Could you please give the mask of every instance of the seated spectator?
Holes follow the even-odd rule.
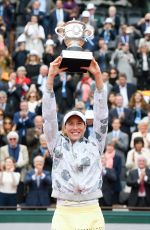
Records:
[[[147,114],[148,109],[150,106],[145,100],[141,92],[138,91],[134,93],[130,99],[128,106],[129,108],[133,110],[134,116],[134,124],[132,128],[133,128],[133,131],[137,131],[137,127],[143,117],[145,117]]]
[[[118,93],[122,95],[124,99],[123,102],[124,107],[128,107],[129,100],[130,100],[132,95],[136,92],[137,88],[135,84],[129,83],[127,81],[127,77],[125,73],[119,73],[118,80],[116,84],[114,86],[112,90],[114,92],[117,94],[118,94]]]
[[[5,159],[10,156],[11,157],[13,157],[16,162],[16,166],[15,171],[20,173],[21,176],[19,185],[18,186],[17,197],[17,201],[19,204],[23,202],[24,189],[24,185],[23,183],[25,175],[29,161],[28,151],[26,146],[24,145],[19,144],[19,137],[17,133],[17,132],[12,131],[8,133],[7,138],[8,144],[0,148],[0,154],[1,164],[4,165]]]
[[[20,178],[20,174],[19,172],[15,172],[15,160],[11,157],[6,157],[4,161],[3,169],[4,170],[0,171],[0,207],[3,206],[13,208],[15,208],[17,204],[17,188],[19,184]]]
[[[138,125],[138,129],[137,132],[133,132],[131,138],[130,146],[132,149],[134,145],[133,142],[134,144],[134,139],[137,137],[142,137],[144,142],[144,147],[149,149],[150,147],[150,133],[148,131],[148,123],[146,122],[140,121]]]
[[[137,166],[137,162],[138,156],[142,155],[143,156],[147,159],[147,165],[150,166],[150,151],[146,148],[145,147],[144,142],[142,137],[135,137],[133,143],[134,143],[134,147],[130,150],[129,151],[127,154],[126,165],[127,170],[129,171],[135,169]]]
[[[75,105],[75,109],[83,113],[84,115],[85,113],[85,109],[86,111],[85,104],[83,101],[76,101]]]
[[[13,118],[8,117],[4,117],[3,122],[3,124],[0,128],[0,146],[3,146],[8,144],[7,140],[7,136],[10,131],[12,131],[13,126],[12,119]]]
[[[45,207],[42,208],[46,208],[45,206],[49,206],[50,205],[49,188],[51,185],[51,177],[49,172],[44,170],[43,171],[44,163],[44,157],[40,156],[36,156],[34,159],[34,169],[30,171],[28,171],[24,180],[24,182],[27,187],[27,191],[25,203],[26,206],[31,206],[35,209],[37,205],[37,208],[44,206]]]
[[[90,25],[92,25],[96,31],[97,30],[101,27],[102,24],[100,15],[96,14],[97,7],[91,2],[90,1],[87,5],[86,10],[89,11],[90,15],[89,21]]]
[[[143,18],[142,18],[138,21],[136,26],[140,31],[143,36],[144,34],[144,33],[150,26],[150,13],[149,12],[145,14]]]
[[[119,204],[119,195],[121,191],[121,183],[120,178],[121,170],[122,166],[121,157],[117,155],[114,147],[114,144],[110,142],[110,143],[107,144],[106,147],[104,154],[105,160],[106,160],[105,167],[110,169],[114,169],[116,176],[116,180],[113,187],[113,193],[114,191],[112,203],[115,204]]]
[[[137,165],[136,169],[130,171],[128,176],[127,179],[127,185],[131,187],[131,192],[129,197],[128,204],[130,207],[134,207],[138,208],[138,211],[141,208],[143,210],[142,208],[146,207],[150,207],[150,182],[149,184],[150,178],[150,169],[148,168],[146,158],[143,156],[139,156],[137,160]]]
[[[13,117],[13,130],[16,130],[18,132],[19,136],[19,143],[27,145],[26,144],[26,135],[27,129],[33,127],[34,125],[33,121],[35,116],[35,113],[30,112],[28,108],[28,102],[24,100],[20,102],[20,110],[15,113]]]
[[[31,82],[31,83],[35,84],[37,83],[37,79],[39,74],[41,63],[40,58],[37,51],[35,50],[31,50],[29,54],[28,55],[25,67],[26,67],[27,72],[27,76],[30,78]]]
[[[117,178],[116,173],[114,168],[110,168],[106,166],[106,160],[104,155],[101,156],[102,168],[103,168],[102,173],[103,177],[102,175],[103,182],[102,185],[102,189],[103,197],[99,199],[100,206],[103,207],[108,206],[112,206],[113,204],[114,188],[114,183],[116,182]]]
[[[9,103],[8,102],[8,97],[6,91],[2,90],[0,92],[0,106],[1,110],[3,110],[4,117],[5,116],[10,116],[10,118],[13,114],[13,108],[11,104]]]

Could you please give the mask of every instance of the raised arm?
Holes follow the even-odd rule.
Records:
[[[54,149],[58,134],[58,124],[57,120],[56,103],[55,97],[53,89],[54,81],[55,76],[61,72],[65,70],[63,69],[59,69],[59,66],[61,62],[62,59],[59,55],[54,61],[50,63],[50,65],[47,82],[46,87],[46,88],[44,91],[42,102],[42,112],[44,120],[44,126],[43,124],[44,131],[46,138],[49,150],[49,151],[52,155],[53,148]]]
[[[100,154],[102,154],[105,144],[106,137],[107,133],[108,125],[108,113],[107,98],[107,94],[105,90],[104,91],[102,75],[98,64],[95,60],[96,59],[93,59],[89,67],[83,68],[87,70],[94,76],[96,84],[96,89],[94,93],[94,105],[93,109],[94,111],[94,115],[93,128],[95,137],[98,143],[99,149]]]

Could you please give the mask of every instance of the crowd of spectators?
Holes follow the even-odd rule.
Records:
[[[108,96],[109,118],[109,124],[105,150],[102,156],[103,174],[103,183],[102,188],[104,196],[99,201],[100,205],[112,207],[112,205],[126,205],[141,208],[150,206],[150,90],[150,12],[144,12],[134,23],[130,23],[125,17],[119,15],[115,3],[106,7],[105,15],[99,12],[100,7],[88,1],[83,7],[75,0],[58,0],[54,1],[38,0],[22,0],[18,1],[4,0],[0,2],[0,206],[4,208],[8,206],[43,207],[51,205],[55,200],[51,198],[51,179],[52,161],[43,132],[42,103],[42,97],[48,75],[49,64],[66,48],[63,39],[55,34],[55,27],[74,18],[83,22],[92,30],[94,35],[85,42],[83,49],[92,52],[101,69],[105,88]],[[54,84],[54,89],[56,97],[58,124],[61,131],[63,118],[66,112],[74,108],[85,113],[87,123],[86,138],[92,132],[93,118],[93,95],[95,88],[95,83],[89,73],[72,73],[64,72],[55,77]]]

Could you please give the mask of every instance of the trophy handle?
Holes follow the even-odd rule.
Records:
[[[85,38],[91,38],[92,37],[94,33],[93,30],[86,29],[84,30]]]
[[[55,29],[55,33],[64,39],[64,27],[59,26],[61,27],[56,27]],[[58,33],[58,31],[59,31],[59,32]],[[62,34],[63,34],[63,35],[62,36]]]

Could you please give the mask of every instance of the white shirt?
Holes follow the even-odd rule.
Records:
[[[2,177],[2,181],[0,183],[0,192],[5,193],[7,193],[12,194],[17,193],[17,187],[19,183],[20,179],[20,173],[16,172],[6,172],[6,171],[4,172],[0,172],[0,175],[1,177],[1,173],[3,174]],[[13,182],[13,180],[12,173],[13,173],[14,178],[15,178]]]

